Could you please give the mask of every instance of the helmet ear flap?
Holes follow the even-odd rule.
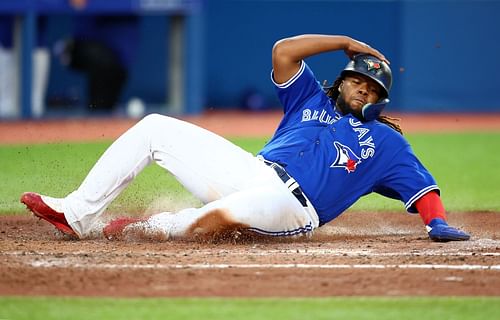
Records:
[[[384,108],[390,101],[388,98],[386,98],[374,104],[368,103],[362,107],[362,120],[367,121],[371,121],[377,119],[380,115]]]

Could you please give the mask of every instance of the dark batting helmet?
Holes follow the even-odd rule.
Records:
[[[382,61],[374,56],[366,54],[356,54],[353,58],[346,66],[342,72],[340,77],[344,78],[347,74],[351,72],[361,74],[366,76],[372,79],[380,85],[383,89],[385,93],[385,96],[380,98],[388,98],[389,94],[392,84],[392,73],[390,68],[387,63]]]

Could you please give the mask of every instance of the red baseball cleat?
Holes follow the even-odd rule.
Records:
[[[74,236],[78,236],[69,225],[63,213],[57,212],[47,205],[39,194],[31,192],[25,192],[21,197],[20,202],[24,203],[31,212],[37,217],[43,219],[48,222],[55,226],[58,230],[67,235]]]
[[[147,218],[141,218],[123,217],[115,219],[108,223],[108,225],[103,228],[103,233],[105,237],[109,240],[114,240],[123,238],[123,232],[126,227],[131,224],[138,222],[147,220]]]

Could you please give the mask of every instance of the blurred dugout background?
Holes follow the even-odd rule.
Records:
[[[88,116],[88,83],[84,75],[61,64],[61,41],[74,36],[75,16],[105,16],[138,15],[137,34],[126,38],[134,56],[127,63],[128,75],[112,114],[126,114],[127,106],[138,98],[146,107],[146,112],[155,111],[167,114],[200,113],[207,109],[237,109],[262,110],[280,108],[270,80],[272,45],[277,39],[303,33],[345,34],[367,43],[380,50],[391,60],[394,78],[390,110],[400,112],[500,112],[500,18],[500,0],[473,1],[455,0],[411,1],[259,0],[86,0],[80,9],[69,8],[66,0],[1,0],[0,13],[3,21],[14,20],[11,30],[4,22],[0,26],[3,39],[12,34],[12,43],[2,43],[4,49],[12,48],[17,57],[9,63],[19,67],[14,75],[3,72],[4,78],[0,94],[18,89],[19,94],[13,110],[0,106],[0,119],[63,116]],[[36,63],[33,59],[30,66],[21,55],[23,39],[31,37],[33,54],[39,47],[46,48],[46,81],[42,95],[32,92],[32,103],[26,103],[26,84],[22,84],[22,69],[28,65],[32,71],[31,89],[35,91]],[[309,58],[308,62],[320,80],[333,81],[347,61],[342,52]],[[26,22],[31,23],[34,34],[27,33]],[[35,107],[38,94],[41,106]],[[43,5],[52,8],[45,11]]]

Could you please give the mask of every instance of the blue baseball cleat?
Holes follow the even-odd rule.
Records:
[[[470,239],[470,235],[462,231],[448,225],[447,222],[439,218],[434,218],[426,227],[429,236],[432,240],[437,241],[443,242],[450,241],[464,241]]]

